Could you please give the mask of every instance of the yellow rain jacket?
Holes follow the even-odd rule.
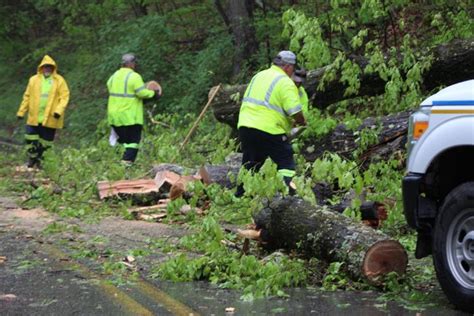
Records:
[[[17,114],[18,117],[22,117],[28,112],[27,125],[37,126],[40,124],[46,127],[58,129],[62,128],[64,124],[64,118],[65,110],[68,104],[70,93],[65,79],[57,73],[57,66],[54,60],[46,54],[37,69],[37,74],[30,78]],[[46,64],[54,65],[53,73],[51,75],[52,81],[52,86],[48,94],[47,101],[42,122],[38,122],[39,117],[43,75],[41,71],[41,67]],[[54,118],[54,112],[60,115],[59,119]]]

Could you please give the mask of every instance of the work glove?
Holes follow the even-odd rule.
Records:
[[[62,116],[58,113],[54,113],[53,116],[55,119],[58,119]]]

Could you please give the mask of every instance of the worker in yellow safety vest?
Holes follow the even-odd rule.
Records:
[[[238,123],[239,135],[243,154],[242,164],[246,169],[258,171],[266,159],[270,157],[277,165],[278,171],[290,189],[291,194],[293,190],[290,186],[291,179],[295,174],[295,165],[292,148],[288,138],[293,124],[300,125],[305,125],[305,120],[302,110],[302,105],[298,94],[298,90],[291,78],[295,70],[296,62],[296,55],[290,51],[280,51],[274,59],[271,67],[256,74],[250,82],[243,97],[243,101],[240,110]],[[239,185],[235,196],[242,196],[244,192],[243,185]]]
[[[152,90],[147,88],[140,74],[135,71],[137,64],[137,60],[135,54],[125,54],[122,57],[122,67],[114,73],[107,81],[107,86],[109,94],[108,103],[108,123],[112,128],[112,132],[118,137],[118,141],[125,149],[122,158],[122,162],[128,165],[132,164],[136,159],[141,138],[142,128],[144,122],[143,103],[143,99],[148,99],[154,97],[158,99],[161,95],[161,89]]]
[[[28,158],[27,167],[40,167],[44,152],[51,147],[55,137],[56,129],[63,129],[65,110],[68,104],[70,93],[66,81],[57,71],[58,68],[55,61],[49,56],[45,55],[37,69],[37,73],[30,78],[16,117],[20,120],[28,113],[25,137],[27,146]]]
[[[303,85],[306,79],[306,71],[302,68],[295,70],[292,76],[292,79],[298,89],[298,93],[302,106],[302,110],[303,114],[306,119],[308,118],[309,104],[309,99],[307,93],[304,88]],[[304,131],[305,127],[306,126],[300,126],[296,127],[292,127],[291,134],[290,140],[296,138]]]

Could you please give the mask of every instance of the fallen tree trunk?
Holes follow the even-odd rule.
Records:
[[[264,246],[269,249],[276,249],[297,250],[309,256],[326,260],[330,262],[336,261],[345,263],[346,270],[354,277],[358,279],[365,279],[375,282],[379,276],[392,272],[403,274],[407,266],[407,253],[399,242],[391,239],[381,232],[360,224],[345,216],[318,206],[312,206],[300,198],[290,197],[289,198],[273,200],[269,205],[254,216],[254,220]]]
[[[365,119],[361,125],[354,131],[343,124],[339,124],[332,132],[321,138],[305,141],[302,152],[303,155],[307,161],[313,161],[319,158],[326,152],[336,153],[346,158],[353,159],[352,153],[360,147],[358,139],[362,130],[366,129],[370,129],[375,131],[380,130],[376,144],[369,145],[359,156],[359,161],[373,161],[379,159],[388,159],[391,155],[397,151],[405,151],[405,147],[408,128],[408,120],[410,113],[405,112],[395,114],[386,116],[379,119],[369,118]]]
[[[474,71],[474,39],[468,40],[456,40],[448,44],[439,45],[428,53],[433,55],[433,62],[431,68],[423,74],[423,85],[424,91],[429,91],[441,85],[450,85],[462,81],[472,79],[472,74]],[[309,72],[304,86],[312,103],[313,106],[323,109],[336,102],[360,96],[373,96],[383,94],[385,90],[386,81],[382,80],[379,76],[372,74],[364,74],[363,71],[368,64],[367,58],[359,56],[353,56],[349,58],[362,69],[362,73],[359,79],[360,83],[360,88],[357,95],[343,96],[347,86],[339,81],[339,77],[325,85],[324,92],[316,89],[326,70],[326,66]],[[247,85],[242,85],[224,86],[216,96],[212,104],[214,114],[217,120],[230,126],[236,128],[241,101]]]

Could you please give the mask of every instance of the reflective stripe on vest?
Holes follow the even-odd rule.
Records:
[[[48,98],[49,94],[50,93],[45,93],[47,94],[41,94],[40,97],[43,98]]]
[[[135,93],[137,93],[142,90],[146,88],[146,86],[144,85],[140,87],[136,89],[135,88]]]
[[[130,71],[127,75],[125,79],[124,88],[124,92],[123,94],[117,93],[109,93],[109,95],[114,97],[131,98],[135,98],[135,94],[127,94],[127,87],[129,78],[133,72],[134,71]],[[112,77],[110,86],[112,87],[113,81],[113,77]]]
[[[275,78],[274,78],[265,94],[265,99],[264,101],[249,97],[248,96],[252,87],[255,77],[253,78],[251,84],[250,82],[249,92],[248,92],[246,97],[242,98],[244,102],[248,102],[257,105],[264,106],[269,109],[279,112],[279,113],[285,117],[286,113],[281,107],[269,103],[272,93],[276,85],[281,79],[285,78],[286,75],[280,75]],[[294,111],[296,107],[290,110]],[[301,107],[301,105],[298,106]]]

